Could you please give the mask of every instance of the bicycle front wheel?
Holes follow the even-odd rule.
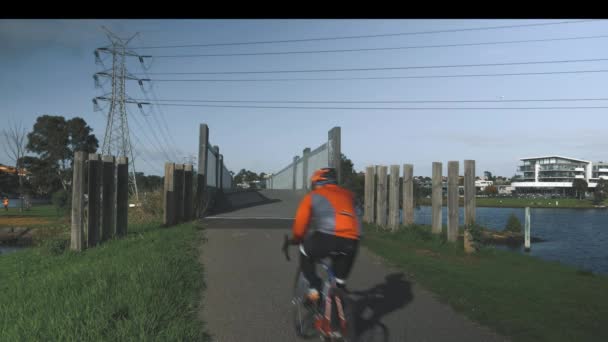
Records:
[[[295,330],[297,335],[301,337],[308,338],[318,334],[314,326],[316,311],[313,307],[305,303],[304,299],[309,287],[309,283],[305,278],[300,270],[297,271],[294,287],[294,294],[292,300],[292,313]]]

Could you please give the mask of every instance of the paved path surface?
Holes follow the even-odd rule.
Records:
[[[294,194],[266,191],[261,193],[265,204],[253,207],[250,202],[239,206],[243,208],[204,219],[207,242],[203,246],[201,261],[204,265],[207,288],[204,293],[202,317],[215,342],[252,341],[300,341],[294,333],[291,317],[290,305],[291,294],[296,267],[296,248],[291,249],[292,261],[286,261],[280,250],[283,234],[288,233],[293,221],[286,219],[293,215],[301,194]],[[448,306],[440,303],[427,291],[410,281],[401,271],[391,268],[363,247],[348,282],[349,290],[378,295],[367,299],[360,298],[355,304],[359,315],[357,326],[378,341],[505,341],[506,339],[456,313]]]

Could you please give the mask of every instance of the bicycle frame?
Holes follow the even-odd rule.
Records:
[[[342,300],[343,293],[337,286],[335,273],[333,271],[331,265],[323,260],[319,260],[317,263],[324,269],[327,276],[323,286],[323,296],[325,303],[323,312],[323,318],[319,319],[315,321],[314,328],[318,331],[325,337],[333,337],[337,335],[331,326],[332,321],[331,317],[332,313],[332,298],[335,298],[336,305],[341,329],[344,335],[347,331],[346,320]],[[285,235],[285,240],[282,249],[285,254],[287,260],[290,260],[287,247],[291,243]]]

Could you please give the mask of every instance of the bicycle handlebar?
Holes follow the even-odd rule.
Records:
[[[287,260],[290,261],[290,259],[288,251],[288,246],[291,245],[297,245],[298,243],[291,239],[290,240],[287,234],[285,234],[282,249],[283,253],[284,253]]]

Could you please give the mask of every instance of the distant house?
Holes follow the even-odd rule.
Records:
[[[498,188],[498,194],[501,195],[510,195],[515,191],[515,187],[508,185],[499,185]]]

